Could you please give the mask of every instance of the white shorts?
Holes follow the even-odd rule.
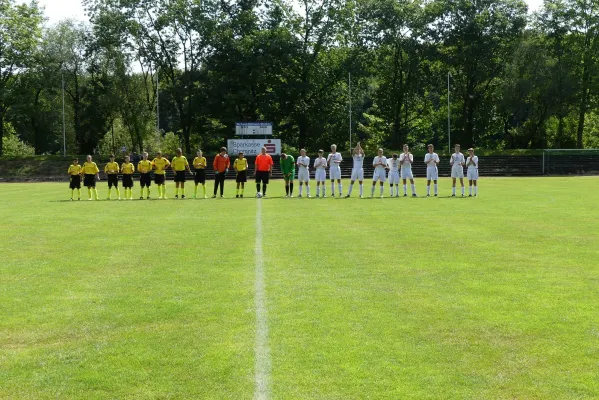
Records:
[[[412,169],[410,168],[402,168],[401,171],[401,179],[405,179],[406,180],[410,179],[410,180],[414,179],[413,176]]]
[[[310,181],[310,177],[309,172],[308,170],[304,168],[300,168],[298,172],[298,181],[303,182],[308,182]]]
[[[459,165],[457,166],[452,167],[451,176],[453,178],[464,178],[464,171],[463,166]]]
[[[329,172],[330,179],[332,180],[336,180],[341,179],[341,171],[339,167],[335,168],[331,168]]]
[[[364,179],[364,171],[361,167],[361,169],[352,169],[351,177],[351,181],[363,181]]]
[[[479,177],[477,168],[468,168],[467,172],[467,176],[468,180],[478,180]]]
[[[326,170],[324,169],[317,169],[315,173],[315,180],[318,182],[325,182],[326,180]]]
[[[399,184],[400,180],[400,176],[399,171],[389,171],[388,176],[388,180],[389,184],[394,185],[395,185]]]
[[[432,181],[438,180],[438,169],[435,165],[435,167],[427,167],[427,180]]]
[[[375,168],[373,176],[373,180],[374,182],[378,181],[382,182],[386,182],[386,173],[385,169],[381,168]]]

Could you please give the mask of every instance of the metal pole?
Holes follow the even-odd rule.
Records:
[[[351,153],[352,145],[352,104],[351,77],[351,73],[349,73],[349,137],[350,151]]]
[[[451,74],[452,73],[448,72],[447,84],[448,88],[448,130],[449,154],[452,154],[451,147],[451,130],[450,109],[450,80]]]
[[[157,131],[160,131],[160,125],[159,106],[159,85],[158,68],[156,71],[156,101],[157,125]]]
[[[61,71],[62,85],[62,103],[63,135],[63,156],[67,157],[66,156],[66,132],[65,111],[65,89],[64,72]]]

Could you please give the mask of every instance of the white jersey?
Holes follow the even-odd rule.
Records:
[[[342,160],[342,157],[340,153],[336,152],[337,153],[332,153],[328,155],[327,162],[330,167],[330,169],[340,169],[340,164]]]
[[[355,170],[359,170],[363,168],[364,159],[364,155],[360,154],[354,154],[353,157],[353,169]]]
[[[398,159],[389,158],[388,160],[387,158],[387,165],[389,169],[390,172],[398,172],[399,170],[400,164]]]
[[[459,152],[452,154],[452,156],[450,161],[450,165],[455,168],[459,167],[463,167],[462,166],[461,164],[465,163],[465,159],[463,154]]]
[[[328,164],[327,165],[327,160],[323,157],[319,157],[315,159],[314,164],[314,168],[317,170],[325,170]]]
[[[410,153],[407,154],[403,153],[399,156],[399,161],[402,169],[411,169],[413,160],[413,155]]]
[[[375,167],[375,169],[380,169],[384,170],[387,165],[387,158],[384,156],[378,156],[374,158],[373,163],[373,167]]]
[[[437,168],[437,163],[441,162],[439,156],[435,153],[427,153],[425,156],[424,162],[427,164],[427,168]]]
[[[296,164],[299,168],[299,170],[308,170],[309,168],[310,162],[310,158],[306,156],[301,156],[297,158]]]
[[[468,157],[466,161],[466,164],[468,168],[469,169],[473,168],[474,169],[478,169],[478,157],[476,156],[472,156],[474,157]],[[470,163],[472,160],[473,164],[471,165]]]

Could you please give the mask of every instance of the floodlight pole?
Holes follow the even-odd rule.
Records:
[[[350,151],[351,153],[352,145],[352,96],[352,88],[351,77],[351,73],[349,73],[349,137]]]
[[[450,80],[451,74],[452,73],[448,72],[447,80],[448,94],[448,103],[447,107],[448,119],[448,136],[449,150],[449,154],[451,154],[451,130],[450,109]]]
[[[63,156],[67,157],[66,156],[66,131],[65,104],[65,86],[64,75],[64,71],[61,71],[62,87],[62,113],[63,135]]]

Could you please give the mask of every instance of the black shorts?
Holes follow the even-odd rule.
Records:
[[[114,186],[114,187],[118,188],[118,175],[116,174],[109,174],[107,175],[108,187],[111,188]]]
[[[81,189],[81,179],[79,175],[71,175],[70,184],[70,189]]]
[[[140,176],[140,184],[142,188],[145,187],[150,187],[151,185],[151,177],[150,173],[142,173]]]
[[[184,171],[175,171],[175,182],[179,183],[183,183],[186,182],[186,172]]]
[[[132,188],[133,186],[133,179],[132,174],[123,174],[122,179],[124,188]]]
[[[157,174],[155,174],[154,179],[156,185],[164,185],[165,181],[165,175]]]
[[[247,182],[247,174],[245,169],[244,171],[240,171],[237,173],[236,180],[237,183],[243,183]]]
[[[87,187],[96,187],[96,176],[92,174],[85,174],[84,177],[84,186]]]
[[[267,184],[269,183],[270,176],[270,172],[268,171],[257,171],[256,174],[256,183],[260,183]]]
[[[205,184],[206,179],[205,176],[205,170],[203,169],[196,169],[195,174],[195,178],[194,178],[196,186],[198,183]]]

